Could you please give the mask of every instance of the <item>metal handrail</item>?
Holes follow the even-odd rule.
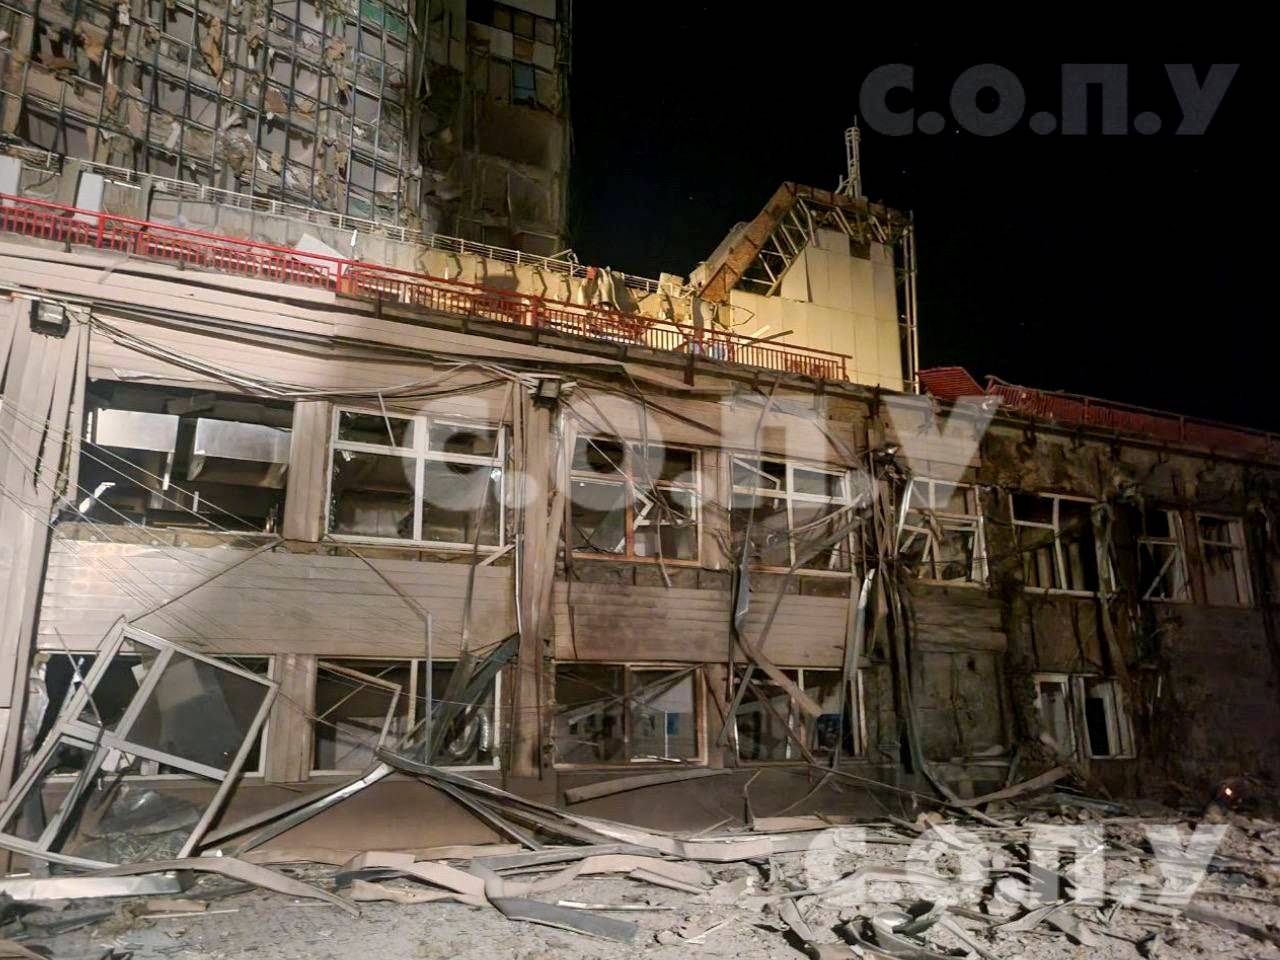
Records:
[[[372,236],[385,236],[391,239],[449,253],[474,255],[519,266],[529,266],[572,277],[584,277],[589,267],[574,260],[538,255],[519,250],[437,233],[428,233],[388,222],[371,220],[350,214],[324,210],[302,204],[174,179],[147,173],[146,178],[158,192],[194,202],[213,202],[233,208],[289,218],[344,231],[354,230]],[[56,153],[5,143],[2,150],[22,157],[24,161],[50,171],[61,170],[62,155]],[[142,180],[136,170],[82,159],[77,161],[82,168],[99,174],[114,182],[135,186]],[[613,275],[628,288],[654,294],[659,288],[658,280],[613,270]]]
[[[1204,418],[1191,417],[1167,411],[1060,391],[1049,391],[1012,384],[989,375],[986,394],[999,397],[1004,407],[1036,416],[1051,418],[1059,422],[1075,423],[1142,433],[1175,442],[1210,446],[1241,445],[1268,452],[1280,450],[1280,435],[1252,428]]]
[[[597,305],[587,306],[318,253],[17,196],[0,193],[0,230],[72,245],[80,245],[222,272],[325,289],[344,296],[399,303],[438,312],[574,335],[613,344],[671,352],[822,378],[845,380],[848,376],[848,355],[753,338],[718,330],[696,332],[689,327]]]

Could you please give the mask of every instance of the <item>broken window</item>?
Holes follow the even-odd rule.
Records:
[[[1070,755],[1075,753],[1074,727],[1071,716],[1072,704],[1069,676],[1063,675],[1037,675],[1035,679],[1037,690],[1037,703],[1043,732],[1048,734],[1063,754]]]
[[[125,777],[152,769],[203,778],[215,785],[211,801],[203,811],[186,803],[189,814],[165,825],[165,854],[176,857],[190,856],[242,771],[265,721],[276,692],[276,684],[230,663],[220,662],[123,624],[85,676],[74,670],[57,717],[0,809],[0,826],[8,847],[84,867],[154,856],[153,846],[115,842],[106,824],[123,822],[139,815],[138,799],[153,796],[171,811],[173,805],[153,791],[138,792],[125,783]],[[69,790],[45,792],[44,777],[64,769],[79,771]],[[148,820],[165,819],[164,809],[153,814],[141,810]]]
[[[1243,522],[1239,519],[1201,514],[1196,517],[1202,556],[1206,601],[1209,605],[1250,606],[1251,598]]]
[[[1083,707],[1085,729],[1090,758],[1120,758],[1133,756],[1132,733],[1127,712],[1124,707],[1123,692],[1117,680],[1086,676],[1077,678]]]
[[[519,104],[535,104],[537,100],[536,73],[535,69],[531,64],[522,62],[513,62],[511,71],[512,81],[512,103]]]
[[[909,481],[903,500],[898,535],[898,551],[918,579],[951,583],[985,583],[987,578],[983,519],[978,502],[978,490],[971,485],[944,482],[918,477]]]
[[[329,499],[329,531],[335,535],[456,546],[499,547],[504,541],[505,435],[500,428],[426,417],[335,409]]]
[[[1031,494],[1015,493],[1010,495],[1011,514],[1019,551],[1023,561],[1024,586],[1029,589],[1078,593],[1096,593],[1099,588],[1099,575],[1092,518],[1093,501],[1054,494]]]
[[[318,661],[314,705],[313,773],[366,770],[375,760],[375,750],[382,745],[394,746],[424,724],[428,708],[428,677],[430,673],[431,705],[446,701],[457,661],[434,660],[429,667],[425,660],[347,658]],[[441,741],[440,752],[432,762],[444,766],[494,766],[497,761],[497,728],[498,680],[496,676],[481,699],[458,713]]]
[[[699,554],[698,452],[678,447],[650,444],[645,455],[640,445],[603,437],[581,437],[577,441],[571,466],[571,493],[570,518],[573,550],[581,553],[631,559],[698,560]]]
[[[732,458],[733,491],[730,520],[735,545],[740,545],[750,529],[750,560],[758,565],[784,567],[798,564],[799,569],[849,572],[855,539],[848,472],[791,462],[741,457]]]
[[[99,381],[89,386],[85,429],[80,458],[77,512],[96,523],[275,532],[283,514],[291,436],[292,406],[243,397],[131,383]]]
[[[1141,527],[1137,536],[1139,591],[1140,599],[1187,602],[1191,599],[1183,542],[1181,519],[1176,511],[1149,507],[1141,512]]]
[[[672,667],[643,664],[626,665],[582,663],[561,663],[556,666],[555,754],[558,764],[613,764],[694,761],[702,758],[701,727],[701,669],[696,667]]]
[[[90,698],[83,718],[96,720],[113,729],[137,692],[146,671],[143,656],[152,656],[144,647],[141,653],[117,653],[107,664]],[[33,741],[35,750],[41,746],[53,726],[64,703],[82,687],[98,657],[96,653],[49,651],[41,654],[45,693],[47,700],[43,718]],[[212,655],[213,660],[231,665],[260,677],[270,679],[272,658],[267,656]],[[264,724],[247,756],[241,775],[261,774],[264,768],[267,729]],[[140,776],[173,775],[181,772],[153,761],[142,761],[129,773]],[[73,764],[83,753],[67,754],[51,773],[60,774],[78,773],[81,768]]]
[[[1130,758],[1135,755],[1133,733],[1123,691],[1117,680],[1091,675],[1040,674],[1035,677],[1037,688],[1037,704],[1043,731],[1050,735],[1063,755],[1083,755],[1093,759],[1116,758]]]
[[[823,708],[819,717],[808,716],[782,687],[758,670],[753,672],[747,689],[733,718],[738,757],[745,762],[781,762],[806,760],[801,743],[818,762],[829,761],[838,749],[842,757],[861,756],[865,740],[862,710],[863,695],[861,671],[857,672],[851,702],[842,715],[843,671],[839,669],[800,668],[782,670],[783,674]],[[746,670],[738,669],[734,686],[741,683]]]

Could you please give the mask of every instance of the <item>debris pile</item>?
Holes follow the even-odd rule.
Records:
[[[337,912],[333,921],[361,930],[373,911],[470,909],[468,926],[539,927],[579,936],[591,957],[715,945],[721,955],[775,955],[788,949],[823,960],[844,957],[920,959],[1078,956],[1168,958],[1194,955],[1280,957],[1280,825],[1244,815],[1241,783],[1226,785],[1195,815],[1150,804],[1131,808],[1083,795],[1067,767],[1055,768],[981,797],[928,796],[834,767],[810,767],[811,795],[831,778],[880,798],[888,814],[872,821],[822,814],[755,816],[745,783],[743,822],[694,833],[660,831],[573,812],[576,803],[739,771],[652,772],[566,790],[562,807],[432,764],[443,729],[514,653],[514,638],[470,664],[455,693],[434,707],[428,723],[392,747],[382,742],[369,769],[352,780],[231,822],[219,823],[228,785],[236,780],[277,690],[273,682],[122,624],[108,648],[60,706],[0,814],[0,847],[20,856],[26,870],[0,880],[0,957],[48,956],[48,947],[87,938],[99,957],[126,957],[153,928],[174,939],[226,922],[231,940],[254,928],[271,895]],[[444,794],[500,838],[499,842],[394,850],[280,845],[282,835],[391,777]],[[123,780],[125,756],[153,763],[156,771],[186,771],[213,783],[211,803],[179,800]],[[128,658],[138,689],[128,702],[106,705],[91,696],[98,678]],[[54,799],[52,774],[71,773]],[[559,940],[557,954],[572,955],[579,946]],[[520,935],[495,932],[502,943]]]

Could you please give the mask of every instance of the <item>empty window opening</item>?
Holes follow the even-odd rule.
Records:
[[[433,713],[447,700],[457,661],[434,660],[429,669],[425,660],[348,658],[320,660],[317,665],[313,717],[314,740],[312,764],[314,773],[365,770],[375,759],[378,746],[398,744],[424,725],[428,707],[428,673]],[[497,713],[499,681],[497,676],[477,703],[463,706],[443,736],[434,763],[449,766],[495,766],[498,758]]]
[[[1037,705],[1043,732],[1051,736],[1062,754],[1099,759],[1131,758],[1135,756],[1133,732],[1124,694],[1118,681],[1093,675],[1042,674],[1036,676]]]
[[[292,406],[245,398],[169,388],[99,381],[90,386],[78,481],[77,511],[97,523],[135,523],[146,526],[275,532],[282,518],[291,438]]]
[[[1029,589],[1087,594],[1096,593],[1099,588],[1098,568],[1092,517],[1093,501],[1051,494],[1015,494],[1010,495],[1011,512],[1019,551],[1023,562],[1024,586]]]
[[[1141,526],[1137,535],[1139,587],[1139,594],[1142,599],[1181,602],[1190,601],[1191,597],[1180,517],[1176,511],[1157,508],[1147,508],[1140,512]]]
[[[651,444],[643,455],[640,445],[606,437],[582,437],[577,440],[571,467],[570,518],[573,550],[581,553],[631,559],[646,559],[661,556],[667,560],[697,561],[699,554],[698,456],[695,450]]]
[[[745,762],[785,762],[806,760],[800,744],[819,762],[829,761],[838,752],[843,757],[862,756],[865,737],[862,709],[862,675],[857,673],[846,709],[842,711],[843,693],[843,672],[838,669],[784,669],[782,673],[822,707],[822,715],[813,717],[804,712],[786,690],[759,671],[754,672],[733,719],[738,758]],[[735,678],[735,686],[741,683],[745,670],[739,669]]]
[[[936,582],[985,584],[987,577],[984,527],[976,489],[972,485],[949,483],[918,477],[910,480],[904,496],[898,534],[899,552],[918,579]]]
[[[852,569],[852,557],[856,541],[848,472],[776,460],[733,457],[732,464],[733,491],[730,518],[732,536],[737,551],[750,530],[749,558],[754,564],[789,568],[794,562],[800,569],[846,572]]]
[[[582,765],[697,761],[703,757],[701,725],[702,679],[700,668],[641,664],[627,665],[576,663],[557,665],[555,679],[556,707],[554,748],[557,764]]]
[[[1200,514],[1196,517],[1203,562],[1206,602],[1211,605],[1236,606],[1250,606],[1251,598],[1243,522],[1239,519]]]
[[[335,535],[465,547],[477,541],[483,547],[499,547],[504,541],[505,434],[498,427],[427,418],[338,409],[334,416],[329,505],[329,531]]]

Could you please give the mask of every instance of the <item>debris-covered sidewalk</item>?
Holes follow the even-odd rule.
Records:
[[[1280,957],[1280,823],[1247,817],[1215,803],[1199,816],[1148,804],[1131,808],[1084,797],[1062,782],[969,809],[958,806],[857,823],[811,815],[760,818],[744,829],[684,836],[575,815],[384,750],[376,774],[399,773],[446,792],[510,836],[512,843],[364,852],[268,846],[281,827],[351,795],[352,786],[219,830],[220,846],[200,857],[78,874],[1,880],[2,957],[351,957],[600,958],[650,956],[938,958],[1091,958]],[[94,893],[123,875],[173,880],[174,893],[107,898]]]

